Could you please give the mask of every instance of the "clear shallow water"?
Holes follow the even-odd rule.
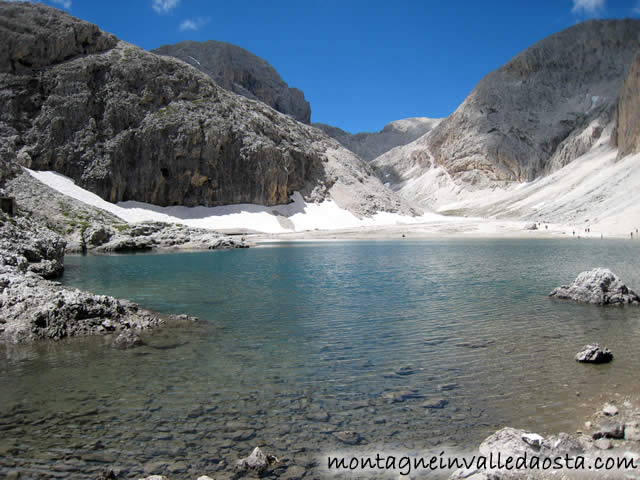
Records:
[[[322,453],[345,447],[331,433],[355,429],[364,439],[359,449],[414,451],[438,445],[474,446],[502,425],[522,427],[541,432],[573,431],[609,391],[637,393],[640,332],[640,309],[595,307],[548,299],[551,288],[572,281],[579,272],[599,266],[611,267],[630,287],[640,288],[640,242],[589,240],[461,240],[457,241],[305,243],[232,251],[151,255],[67,257],[63,283],[132,300],[156,311],[197,315],[205,321],[188,329],[167,328],[146,337],[150,346],[128,351],[113,350],[105,338],[75,339],[60,343],[6,348],[0,352],[6,359],[0,365],[0,475],[19,468],[27,478],[84,478],[115,464],[127,479],[141,473],[167,473],[170,478],[195,478],[196,473],[224,478],[236,459],[247,456],[256,444],[284,459],[279,475],[292,465],[305,467],[308,479],[319,476],[314,467]],[[612,364],[594,368],[576,363],[572,358],[582,345],[596,341],[611,347],[616,357]],[[450,402],[442,409],[423,408],[436,397]],[[409,366],[413,374],[397,375],[400,368]]]

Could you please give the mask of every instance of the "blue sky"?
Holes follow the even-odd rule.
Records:
[[[332,124],[351,132],[380,130],[387,122],[412,116],[443,117],[452,113],[483,76],[502,65],[521,51],[547,36],[588,18],[640,18],[640,0],[477,0],[473,1],[389,0],[255,0],[233,1],[201,0],[113,0],[106,2],[91,0],[42,0],[46,3],[65,9],[75,16],[92,22],[124,40],[147,49],[185,40],[219,40],[239,45],[271,63],[289,85],[303,90],[312,107],[312,121]]]

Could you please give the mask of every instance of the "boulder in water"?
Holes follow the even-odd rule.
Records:
[[[640,304],[640,297],[633,291],[628,288],[616,275],[608,269],[604,268],[597,268],[590,271],[580,273],[571,285],[563,285],[552,290],[549,296],[562,299],[570,299],[578,302],[605,305],[634,304]]]

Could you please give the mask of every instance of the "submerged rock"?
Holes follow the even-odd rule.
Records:
[[[423,404],[424,409],[425,408],[432,409],[441,409],[445,407],[449,403],[447,399],[441,398],[436,398],[429,400]]]
[[[441,391],[448,391],[453,390],[458,388],[460,386],[456,383],[447,383],[449,384],[444,384],[438,385],[438,390]]]
[[[398,390],[394,391],[385,392],[381,395],[384,400],[390,403],[400,403],[406,400],[420,398],[423,396],[416,390]]]
[[[577,362],[586,363],[594,363],[598,364],[610,362],[613,358],[612,352],[607,348],[603,348],[596,344],[591,345],[586,345],[581,352],[578,353],[575,358]]]
[[[318,411],[316,412],[312,412],[307,414],[305,417],[307,420],[317,422],[326,422],[330,419],[330,415],[327,412],[323,411]]]
[[[114,347],[124,349],[132,348],[144,345],[143,340],[131,329],[125,329],[117,336],[114,342]]]
[[[302,479],[306,475],[307,469],[301,466],[297,465],[293,465],[289,467],[283,474],[279,475],[279,478],[285,480],[295,480]]]
[[[395,373],[396,375],[403,376],[411,375],[415,373],[415,370],[410,366],[403,366],[396,370]]]
[[[552,290],[549,296],[562,299],[570,299],[578,302],[605,305],[634,304],[640,304],[640,297],[633,291],[628,288],[617,276],[608,269],[604,268],[597,268],[590,271],[580,273],[571,285],[563,285]]]
[[[342,431],[333,433],[333,436],[342,442],[347,444],[354,445],[359,443],[362,441],[362,437],[358,433],[354,431]]]

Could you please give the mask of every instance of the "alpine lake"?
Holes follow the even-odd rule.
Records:
[[[141,333],[147,345],[125,351],[112,348],[112,335],[0,347],[0,477],[88,479],[112,467],[123,479],[163,473],[171,479],[194,479],[199,475],[231,479],[234,462],[249,455],[255,446],[280,458],[282,465],[267,474],[266,478],[321,478],[327,452],[419,452],[428,449],[475,448],[484,438],[505,425],[540,433],[574,432],[606,398],[638,394],[640,308],[584,305],[547,297],[554,287],[572,282],[580,272],[601,266],[612,269],[630,288],[640,289],[640,242],[627,240],[575,239],[461,239],[275,243],[249,249],[205,252],[66,257],[62,284],[131,300],[155,312],[197,315],[202,321]],[[573,358],[584,345],[597,342],[612,349],[615,361],[605,365],[580,365]],[[356,445],[343,444],[336,432],[357,432]]]

